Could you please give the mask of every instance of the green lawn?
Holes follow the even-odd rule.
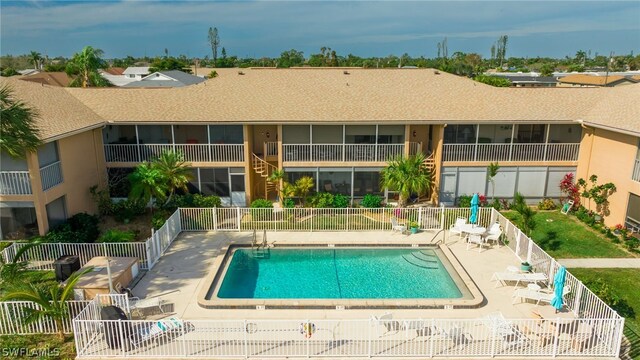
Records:
[[[632,355],[635,359],[640,359],[640,297],[638,294],[640,287],[640,269],[595,269],[573,268],[569,271],[589,287],[593,288],[593,282],[599,279],[604,280],[609,287],[612,294],[616,295],[627,303],[633,310],[635,317],[627,316],[625,323],[625,334],[632,343],[633,346]]]
[[[50,282],[51,283],[56,283],[55,278],[55,273],[52,271],[26,271],[24,275],[24,279],[20,281],[23,284],[34,284]],[[0,298],[6,293],[7,289],[7,284],[0,282]]]
[[[590,228],[572,216],[564,215],[557,211],[538,211],[534,218],[536,225],[531,237],[538,245],[555,258],[611,258],[634,257],[634,255],[625,250],[620,244],[616,244],[606,237]],[[506,211],[502,214],[512,221],[517,227],[520,215],[514,211]]]

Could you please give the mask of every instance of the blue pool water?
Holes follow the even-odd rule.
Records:
[[[425,298],[461,298],[462,294],[439,257],[439,252],[432,249],[406,248],[274,248],[264,257],[250,249],[236,249],[230,262],[217,295],[219,298],[288,299],[402,299]]]

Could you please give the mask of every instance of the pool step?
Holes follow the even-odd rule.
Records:
[[[432,270],[438,269],[438,266],[428,266],[424,261],[423,264],[420,264],[416,262],[414,262],[403,255],[402,257],[405,261],[414,266],[426,269],[434,269]],[[418,257],[417,259],[419,259]]]
[[[415,258],[424,262],[431,263],[436,263],[437,265],[438,261],[435,259],[426,259],[417,255],[415,254],[417,253],[411,253],[411,255]],[[423,254],[421,255],[426,256],[428,255],[421,253],[423,252],[419,252],[418,254]]]

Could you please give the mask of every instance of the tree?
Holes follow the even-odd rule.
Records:
[[[36,309],[29,308],[25,308],[26,316],[24,319],[25,323],[33,323],[50,317],[56,323],[58,337],[64,340],[63,323],[69,316],[67,301],[73,300],[73,289],[80,278],[94,269],[88,268],[74,273],[69,277],[64,285],[54,284],[48,284],[44,286],[40,286],[33,284],[29,284],[23,288],[16,289],[7,293],[2,299],[4,301],[30,301],[37,305]]]
[[[176,190],[180,190],[188,191],[187,184],[194,178],[190,168],[190,164],[186,163],[182,154],[170,150],[168,151],[164,151],[152,164],[160,173],[160,177],[166,181],[166,185],[169,191],[169,195],[165,204],[169,203]]]
[[[511,86],[511,82],[509,79],[496,76],[491,76],[482,74],[474,77],[474,80],[485,84],[497,87],[507,87]]]
[[[288,68],[294,66],[302,66],[305,60],[304,57],[303,52],[294,49],[290,49],[292,50],[282,52],[279,59],[278,58],[277,67],[282,68]]]
[[[217,62],[217,57],[218,47],[220,43],[220,41],[217,27],[211,28],[210,26],[208,33],[208,40],[210,44],[212,51],[212,53],[214,67]]]
[[[491,198],[493,202],[494,199],[495,189],[495,179],[494,179],[497,174],[500,167],[498,163],[498,162],[493,163],[492,161],[487,167],[487,178],[490,183],[491,183],[492,187],[492,194]]]
[[[530,236],[532,231],[536,228],[536,224],[533,217],[537,214],[532,208],[527,205],[523,196],[521,193],[517,192],[515,195],[513,204],[512,209],[519,213],[522,218],[519,225],[520,229],[527,235]]]
[[[300,197],[300,201],[301,205],[305,204],[309,193],[315,186],[315,180],[307,175],[296,180],[295,185],[294,183],[295,194]]]
[[[502,68],[504,60],[506,59],[506,49],[508,40],[508,36],[506,35],[501,35],[497,42],[496,53],[497,59],[499,60],[499,64],[500,68]]]
[[[27,105],[18,99],[14,97],[13,92],[7,84],[0,88],[0,149],[12,157],[18,159],[25,159],[28,152],[35,152],[42,143],[39,137],[39,130],[36,124],[36,120],[39,116],[37,110]]]
[[[20,247],[16,252],[13,258],[10,262],[4,264],[4,258],[0,255],[0,262],[2,266],[0,268],[0,283],[14,285],[22,281],[22,276],[27,268],[28,263],[22,260],[23,255],[32,248],[40,243],[39,241],[34,241]]]
[[[189,73],[192,71],[188,67],[187,63],[173,57],[163,57],[154,59],[150,66],[149,71],[151,73],[159,71],[180,70]]]
[[[112,84],[102,76],[98,71],[109,66],[101,57],[103,55],[103,51],[99,49],[95,49],[90,46],[85,46],[80,53],[75,53],[72,58],[68,63],[66,67],[67,74],[76,77],[70,82],[69,86],[74,87],[106,87]]]
[[[40,61],[43,60],[43,59],[40,53],[35,51],[31,51],[29,55],[29,57],[34,66],[34,69],[40,69]]]
[[[129,199],[140,199],[147,203],[152,202],[151,209],[153,212],[153,201],[154,197],[158,199],[164,199],[168,189],[167,182],[163,175],[162,171],[151,163],[145,161],[137,166],[134,171],[128,177],[131,184],[131,189],[129,195]]]
[[[541,76],[552,76],[554,71],[555,71],[555,66],[551,63],[544,63],[540,68],[540,72]]]
[[[421,194],[427,191],[431,187],[432,181],[432,175],[430,171],[424,164],[425,156],[422,152],[418,154],[405,158],[400,156],[389,161],[387,165],[381,172],[381,187],[386,188],[390,190],[399,192],[399,198],[398,207],[404,207],[408,198],[413,194]]]

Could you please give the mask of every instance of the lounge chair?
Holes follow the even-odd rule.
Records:
[[[468,234],[466,237],[467,246],[466,250],[469,250],[469,247],[473,245],[477,245],[478,247],[479,252],[481,252],[483,246],[487,245],[482,236],[478,234]]]
[[[129,337],[130,343],[136,348],[148,342],[158,340],[164,337],[174,336],[185,330],[186,327],[185,322],[175,317],[172,317],[167,319],[159,320],[148,326],[141,327],[134,329],[132,334]]]
[[[397,231],[401,233],[405,233],[407,229],[407,227],[405,223],[399,223],[396,217],[391,217],[390,222],[391,220],[392,228],[392,232],[393,232]]]
[[[516,273],[508,271],[506,272],[498,272],[494,273],[491,279],[496,281],[495,287],[498,287],[498,283],[504,285],[508,282],[515,282],[514,289],[521,283],[545,283],[548,279],[547,275],[543,273]]]
[[[506,320],[501,312],[492,312],[482,319],[482,323],[498,337],[502,339],[506,349],[511,349],[527,345],[530,340],[526,335],[519,330],[517,326],[510,321]]]
[[[164,314],[164,311],[162,307],[163,302],[159,297],[149,298],[140,299],[139,297],[130,297],[129,300],[129,307],[132,314],[136,313],[137,317],[142,317],[142,311],[146,309],[152,309],[157,308],[160,312]]]
[[[442,331],[440,332],[453,341],[456,346],[463,346],[473,341],[472,336],[461,327],[457,326],[453,326],[452,328],[447,331]]]
[[[449,238],[450,238],[452,234],[457,234],[459,238],[460,239],[461,239],[464,232],[463,231],[461,227],[462,225],[466,224],[466,219],[461,217],[458,217],[453,225],[450,226],[449,231]]]
[[[502,235],[502,231],[501,227],[499,223],[494,223],[491,227],[487,233],[484,237],[485,242],[495,241],[498,246],[499,249],[500,246],[500,238]]]
[[[372,322],[376,325],[376,330],[379,337],[387,333],[392,331],[397,332],[401,329],[401,325],[399,321],[393,319],[393,313],[387,312],[380,316],[375,316],[375,315],[371,317]],[[380,330],[382,328],[386,331],[383,333],[381,333]]]
[[[536,301],[536,305],[538,305],[542,302],[543,303],[550,303],[555,295],[553,291],[547,290],[532,290],[527,288],[525,289],[519,289],[514,292],[513,296],[514,298],[513,303],[515,303],[517,299],[527,299]],[[563,297],[570,293],[571,289],[567,284],[563,289]]]

